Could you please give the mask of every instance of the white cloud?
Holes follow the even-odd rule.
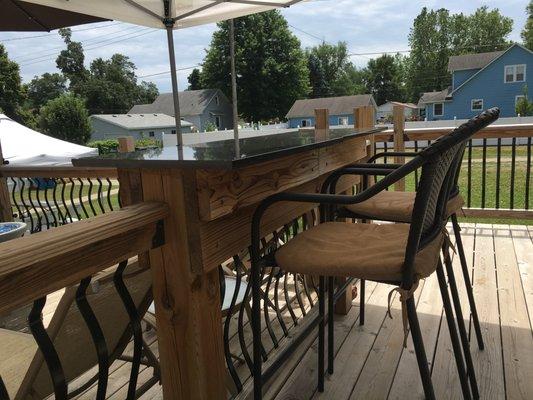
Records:
[[[317,0],[302,3],[281,11],[290,24],[300,30],[292,29],[305,48],[320,43],[318,37],[330,42],[346,41],[352,53],[368,53],[403,50],[408,48],[407,38],[412,22],[423,6],[431,8],[446,7],[451,11],[468,13],[485,4],[491,7],[498,7],[502,13],[514,19],[515,23],[512,40],[520,40],[520,32],[526,20],[525,9],[528,0],[472,0],[467,2],[463,0],[450,0],[445,2],[434,0],[419,1],[387,0],[360,1],[352,0]],[[165,32],[161,30],[150,33],[151,29],[113,22],[95,25],[97,29],[86,30],[89,26],[74,27],[74,39],[84,42],[87,63],[98,57],[106,58],[118,52],[128,55],[136,65],[138,76],[154,74],[168,70],[168,51]],[[25,82],[45,72],[56,72],[55,60],[63,44],[57,33],[5,33],[0,33],[0,39],[47,35],[42,37],[25,40],[4,42],[10,57],[21,63],[21,72]],[[216,26],[212,24],[175,31],[175,47],[178,68],[184,68],[201,63]],[[161,91],[169,91],[171,77],[167,74],[145,78],[157,84]],[[186,87],[189,70],[179,72],[179,84],[181,88]],[[352,59],[359,66],[366,64],[369,56],[357,56]],[[309,32],[312,36],[299,31]]]

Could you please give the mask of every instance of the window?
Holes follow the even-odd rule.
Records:
[[[339,117],[338,120],[338,125],[348,126],[346,125],[348,125],[348,117]]]
[[[219,105],[219,97],[217,96],[215,96],[215,101],[216,105]]]
[[[472,99],[471,102],[471,111],[479,111],[483,110],[484,106],[484,104],[483,99]]]
[[[433,106],[433,115],[436,116],[443,116],[444,114],[444,104],[442,103],[435,103]]]
[[[519,95],[515,96],[515,107],[516,107],[521,99],[523,99],[528,98],[524,95]]]
[[[215,123],[216,127],[220,129],[222,124],[222,120],[221,116],[215,116]]]
[[[304,119],[302,120],[301,121],[301,127],[308,127],[312,126],[311,121],[310,119]]]
[[[153,131],[149,131],[149,137],[154,137],[155,136],[155,132]]]
[[[520,65],[513,65],[505,66],[504,78],[504,82],[507,83],[524,82],[526,79],[526,64]]]
[[[175,135],[176,134],[176,130],[174,129],[172,129],[171,132],[171,134]]]

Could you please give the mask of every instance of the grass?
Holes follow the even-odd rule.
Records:
[[[500,167],[499,198],[497,204],[497,161],[495,148],[487,148],[485,172],[483,172],[482,155],[482,149],[473,149],[472,154],[471,173],[470,208],[492,208],[509,209],[511,205],[511,182],[512,174],[511,149],[502,147]],[[514,190],[513,209],[526,209],[526,179],[527,161],[523,159],[517,159],[515,164],[514,179]],[[477,222],[511,224],[533,225],[533,220],[523,219],[502,219],[462,217],[459,219],[466,222]],[[465,155],[459,179],[459,185],[463,198],[468,202],[468,163]],[[406,190],[414,191],[415,187],[414,174],[406,180]],[[527,157],[527,146],[517,146],[516,157]],[[532,195],[532,184],[530,175],[529,196],[529,205],[531,209]],[[483,191],[485,200],[483,204]]]

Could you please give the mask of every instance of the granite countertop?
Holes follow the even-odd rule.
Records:
[[[71,160],[74,166],[85,167],[147,168],[167,168],[224,169],[231,170],[301,152],[329,146],[351,138],[365,136],[382,131],[386,128],[375,128],[364,130],[358,130],[352,128],[330,129],[327,135],[315,135],[314,129],[286,131],[286,133],[268,134],[245,138],[239,140],[239,154],[236,150],[234,140],[217,141],[183,146],[181,151],[176,146],[145,150],[128,153],[116,153],[103,156],[86,157]]]

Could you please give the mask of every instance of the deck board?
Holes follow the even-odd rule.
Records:
[[[482,399],[533,399],[533,227],[521,226],[474,224],[463,224],[462,237],[473,279],[474,289],[486,347],[484,351],[479,352],[474,333],[470,332],[472,353]],[[394,300],[392,309],[394,320],[387,316],[387,296],[392,287],[384,284],[367,283],[366,320],[364,327],[359,325],[358,299],[346,317],[336,316],[335,335],[335,372],[333,376],[326,375],[325,393],[316,392],[317,368],[316,339],[311,336],[268,385],[267,399],[291,400],[330,399],[338,400],[359,399],[423,399],[423,393],[411,338],[406,349],[402,347],[402,324],[398,299]],[[450,343],[448,329],[443,313],[437,279],[434,274],[419,286],[417,309],[437,397],[445,399],[461,399],[461,393]],[[107,399],[116,400],[125,398],[130,369],[128,363],[117,360],[111,367]],[[469,312],[458,257],[452,254],[454,267],[463,303],[464,316],[471,331]],[[162,399],[161,386],[155,385],[142,396],[143,400]],[[140,385],[152,376],[152,368],[142,367],[138,384]],[[55,294],[47,304],[45,319],[49,319],[54,303],[61,297]],[[76,398],[81,399],[95,398],[95,385]],[[146,334],[153,350],[157,355],[157,342],[153,331]],[[270,349],[272,344],[266,330],[263,336]],[[279,333],[280,328],[273,319],[275,332]],[[87,372],[81,380],[96,371]],[[249,391],[251,384],[248,379],[246,386]],[[247,395],[238,398],[251,398]]]
[[[484,224],[463,224],[462,236],[468,263],[471,268],[475,294],[487,350],[479,351],[474,334],[470,331],[471,347],[482,399],[533,399],[533,367],[532,362],[533,342],[532,320],[533,310],[533,228],[524,226],[495,226]],[[273,382],[269,392],[276,394],[275,399],[282,400],[332,399],[341,400],[364,398],[421,399],[423,394],[412,342],[409,337],[407,350],[402,348],[402,330],[397,299],[393,304],[393,321],[387,317],[387,296],[391,287],[386,285],[367,283],[367,305],[365,326],[360,327],[358,301],[346,317],[336,317],[335,336],[336,357],[334,375],[326,376],[325,393],[316,393],[316,339],[298,357],[298,367],[288,369],[289,376],[284,378],[280,376]],[[433,365],[432,374],[438,398],[449,399],[462,398],[447,326],[444,316],[436,276],[429,277],[419,291],[418,311],[429,363]],[[469,327],[469,312],[458,257],[452,255],[456,277],[463,302],[464,315]],[[142,399],[162,399],[161,390],[156,386],[144,395]]]

